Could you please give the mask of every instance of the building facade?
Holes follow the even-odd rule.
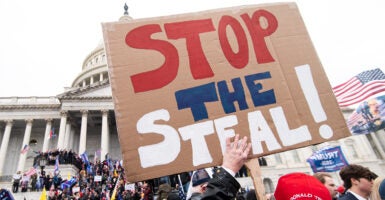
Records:
[[[114,109],[104,46],[101,42],[85,59],[80,73],[74,80],[71,87],[67,88],[63,93],[49,97],[0,97],[0,176],[4,180],[8,180],[17,171],[25,171],[33,165],[34,152],[40,151],[45,152],[52,149],[62,149],[71,150],[80,154],[86,151],[92,161],[95,151],[100,150],[102,160],[107,153],[114,159],[122,159],[116,125]],[[271,155],[265,157],[266,166],[262,166],[262,179],[267,193],[273,192],[279,177],[290,172],[300,171],[312,174],[311,168],[306,161],[314,151],[326,146],[341,146],[344,153],[349,163],[354,163],[366,166],[379,175],[385,176],[385,132],[381,131],[373,134],[353,136],[336,141],[332,141],[313,146]],[[20,153],[21,149],[28,144],[31,150],[24,154]],[[342,111],[346,118],[353,110],[346,109]],[[130,20],[129,16],[125,15],[120,20]],[[338,173],[332,174],[338,181]],[[57,137],[50,137],[51,133]]]

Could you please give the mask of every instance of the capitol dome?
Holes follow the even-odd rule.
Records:
[[[104,47],[104,45],[103,41],[100,41],[96,48],[89,53],[86,57],[82,65],[82,70],[80,74],[75,78],[71,86],[73,88],[80,88],[88,86],[91,86],[96,83],[101,82],[108,82],[108,69]]]

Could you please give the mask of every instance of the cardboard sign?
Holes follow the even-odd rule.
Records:
[[[102,176],[100,176],[96,175],[98,176],[94,176],[94,181],[97,182],[101,182],[102,180]]]
[[[237,134],[249,137],[252,144],[251,158],[280,152],[330,140],[342,138],[350,135],[327,78],[315,51],[295,3],[280,3],[238,7],[164,17],[107,23],[103,24],[104,38],[114,102],[118,133],[128,180],[133,182],[221,164],[223,153],[225,149],[225,138]]]

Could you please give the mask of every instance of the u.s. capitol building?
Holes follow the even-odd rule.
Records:
[[[63,149],[75,151],[79,154],[88,151],[89,160],[93,160],[94,152],[101,149],[101,159],[108,153],[114,159],[122,159],[116,125],[112,95],[108,73],[108,68],[103,44],[102,42],[84,59],[80,74],[74,78],[71,86],[62,93],[55,96],[43,97],[0,97],[0,181],[9,182],[16,171],[25,171],[33,166],[33,159],[38,151],[46,152],[51,149]],[[381,131],[376,133],[354,136],[313,146],[271,155],[265,157],[267,166],[262,166],[263,182],[267,193],[273,192],[278,179],[283,174],[298,171],[312,174],[312,170],[306,160],[316,150],[326,146],[341,146],[344,154],[349,163],[355,163],[368,167],[379,175],[385,176],[385,133]],[[21,150],[27,143],[31,148],[27,153],[21,154]],[[353,110],[342,110],[346,118]],[[338,184],[339,178],[337,173],[332,173]],[[130,20],[129,16],[125,15],[120,20]],[[57,137],[49,137],[52,130]]]

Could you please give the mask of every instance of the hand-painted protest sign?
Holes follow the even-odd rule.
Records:
[[[181,15],[107,23],[102,24],[119,137],[127,179],[132,182],[216,165],[220,165],[225,147],[225,138],[238,133],[251,139],[252,147],[251,157],[257,157],[341,138],[350,135],[327,78],[315,51],[295,3],[283,3],[236,7]]]
[[[331,147],[322,149],[315,152],[311,157],[307,159],[307,161],[310,165],[314,173],[319,172],[335,172],[348,165],[348,163],[342,151],[340,146],[336,146],[338,147]]]

